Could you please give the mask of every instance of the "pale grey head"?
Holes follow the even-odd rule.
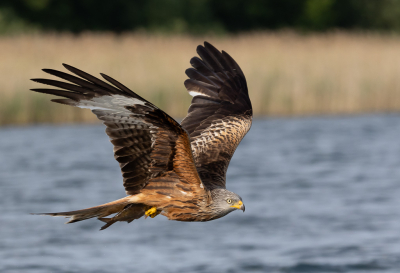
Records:
[[[225,189],[219,188],[221,189],[214,189],[211,191],[211,195],[213,202],[211,207],[215,214],[216,214],[217,218],[221,217],[237,209],[241,209],[244,213],[245,207],[240,196],[235,193],[232,192]]]

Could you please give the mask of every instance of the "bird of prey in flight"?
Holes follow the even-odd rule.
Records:
[[[114,79],[101,73],[104,81],[69,65],[63,66],[75,75],[51,69],[42,69],[47,73],[58,77],[68,82],[45,79],[33,79],[33,81],[59,88],[55,89],[36,88],[32,91],[58,96],[63,98],[51,100],[58,103],[90,109],[106,126],[106,132],[114,146],[114,157],[119,163],[127,196],[118,200],[94,207],[75,211],[52,213],[39,213],[43,215],[64,216],[71,219],[66,223],[71,223],[95,217],[106,223],[101,229],[105,229],[117,221],[125,221],[129,223],[144,216],[156,217],[159,213],[171,220],[184,221],[208,221],[222,217],[237,209],[244,211],[245,207],[240,196],[226,189],[226,172],[233,153],[250,128],[252,121],[252,109],[245,77],[241,69],[232,57],[227,52],[221,52],[209,43],[197,46],[197,52],[200,57],[193,57],[190,61],[193,68],[186,69],[186,73],[189,78],[183,83],[193,98],[187,115],[180,124],[163,111]]]

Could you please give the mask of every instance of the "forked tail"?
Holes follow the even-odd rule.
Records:
[[[31,213],[37,215],[63,216],[71,219],[67,223],[72,223],[96,217],[103,221],[108,223],[102,228],[103,230],[112,224],[118,221],[125,221],[129,222],[139,218],[143,216],[145,211],[144,210],[145,206],[142,204],[131,204],[130,197],[128,196],[118,200],[90,208],[79,210],[66,212],[50,213]],[[115,213],[119,213],[112,218],[103,218]]]

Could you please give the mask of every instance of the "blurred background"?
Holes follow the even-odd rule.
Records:
[[[0,4],[0,75],[4,78],[0,82],[0,124],[18,124],[68,122],[95,122],[95,117],[86,111],[51,104],[47,97],[26,90],[39,86],[29,82],[29,78],[45,76],[39,69],[44,68],[62,69],[61,63],[65,62],[97,75],[101,72],[112,76],[176,117],[184,117],[190,98],[184,90],[183,82],[186,78],[184,70],[189,67],[189,59],[195,55],[195,47],[206,40],[227,51],[239,62],[246,74],[256,116],[272,115],[277,116],[327,114],[344,114],[399,111],[400,107],[400,55],[398,51],[400,44],[400,0],[291,0],[207,1],[172,0],[126,1],[122,0],[106,1],[3,0]]]
[[[153,0],[141,1],[65,0],[1,0],[0,5],[0,205],[3,209],[0,219],[0,272],[230,272],[308,273],[313,272],[397,272],[400,267],[400,137],[400,0]],[[42,86],[28,80],[32,78],[53,78],[40,70],[45,67],[65,71],[61,64],[67,63],[94,75],[105,72],[179,120],[185,116],[191,99],[183,85],[190,58],[196,55],[196,46],[206,41],[226,51],[238,62],[246,76],[255,116],[252,128],[237,150],[228,171],[227,187],[242,196],[247,208],[244,214],[232,213],[221,219],[207,223],[183,223],[168,221],[163,217],[135,221],[129,225],[118,223],[105,231],[97,232],[102,224],[94,219],[66,226],[61,225],[65,220],[28,215],[32,212],[49,212],[75,210],[101,204],[124,196],[119,166],[112,156],[112,148],[102,126],[90,111],[52,103],[49,96],[27,91]]]

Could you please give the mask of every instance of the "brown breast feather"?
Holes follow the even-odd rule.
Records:
[[[175,218],[179,218],[182,208],[196,210],[209,196],[202,183],[195,167],[188,134],[178,123],[164,112],[149,102],[145,100],[115,80],[105,75],[101,75],[115,86],[113,86],[69,65],[63,65],[69,70],[81,78],[59,71],[47,69],[44,71],[75,84],[45,79],[34,79],[38,82],[62,88],[64,90],[50,89],[34,89],[33,91],[50,94],[67,98],[54,100],[59,103],[85,108],[90,108],[107,127],[106,131],[114,146],[114,156],[120,165],[124,181],[124,186],[128,195],[135,195],[141,193],[142,201],[147,205],[156,205],[161,208],[166,207],[166,211],[173,214]]]
[[[251,126],[252,109],[243,72],[234,60],[224,51],[220,52],[209,44],[196,48],[201,59],[196,57],[191,60],[193,68],[186,71],[190,79],[184,82],[189,92],[194,97],[187,116],[182,123],[182,127],[174,120],[161,110],[109,76],[101,74],[105,82],[87,73],[68,65],[63,66],[79,77],[51,69],[43,70],[68,82],[45,79],[33,79],[37,82],[57,87],[62,89],[31,89],[34,91],[64,97],[52,101],[64,104],[91,109],[107,127],[106,131],[114,146],[114,156],[120,165],[123,176],[125,189],[128,195],[143,195],[145,204],[157,204],[165,209],[165,214],[171,219],[186,221],[201,221],[214,218],[208,206],[211,199],[209,190],[215,187],[225,187],[225,176],[230,159],[239,143]],[[190,144],[189,135],[192,140]]]

